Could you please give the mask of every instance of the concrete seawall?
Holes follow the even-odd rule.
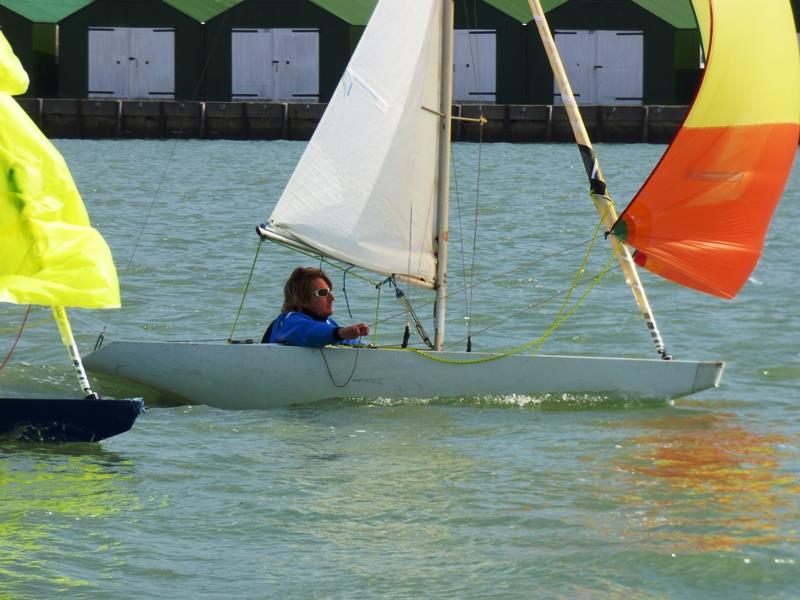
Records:
[[[96,139],[113,138],[170,138],[296,140],[309,140],[324,111],[326,104],[247,102],[190,102],[168,101],[47,99],[19,98],[19,103],[48,137]],[[463,104],[453,106],[453,115],[474,118],[481,114],[489,120],[483,129],[482,138],[484,142],[572,142],[573,138],[564,107],[547,105],[529,105]],[[581,112],[590,135],[594,142],[624,142],[669,143],[686,115],[687,106],[582,106]],[[452,127],[454,141],[478,142],[481,138],[480,127],[474,122],[455,120]]]

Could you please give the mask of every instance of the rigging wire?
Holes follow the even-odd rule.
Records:
[[[233,339],[235,330],[242,312],[246,297],[248,292],[260,251],[263,240],[259,239],[251,268],[247,279],[238,310],[236,314],[228,340],[230,344]]]
[[[469,309],[467,329],[467,350],[471,351],[472,342],[471,338],[472,324],[472,311],[474,291],[475,266],[475,262],[477,247],[477,238],[479,214],[480,202],[480,179],[482,159],[482,153],[484,126],[484,122],[481,119],[479,129],[478,162],[476,173],[476,189],[475,212],[473,232],[472,260],[470,268],[469,289]]]
[[[467,346],[467,352],[471,351],[471,325],[473,305],[473,298],[475,271],[475,263],[477,247],[477,242],[480,201],[480,175],[482,164],[483,128],[485,123],[481,120],[479,126],[478,158],[475,171],[476,175],[474,212],[474,216],[470,267],[468,269],[465,262],[466,251],[464,245],[464,234],[462,210],[455,160],[451,161],[457,209],[463,280],[469,283],[460,290],[464,292],[465,318],[465,323]]]
[[[10,360],[21,338],[31,309],[30,303],[25,309],[25,313],[22,319],[18,332],[14,341],[11,347],[6,356],[0,365],[0,370],[2,370]]]
[[[462,211],[460,195],[458,184],[458,173],[455,160],[451,160],[451,165],[452,177],[458,217],[457,219],[459,230],[459,238],[462,275],[464,281],[468,281],[467,269],[465,259],[464,237]],[[469,324],[470,309],[468,291],[466,287],[464,287],[465,322]],[[454,149],[452,149],[450,154],[455,154]]]

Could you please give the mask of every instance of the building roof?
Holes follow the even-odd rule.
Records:
[[[244,0],[162,0],[168,4],[192,18],[200,22],[205,22],[234,6],[242,2]]]
[[[376,0],[310,0],[314,3],[352,25],[365,25],[369,19],[376,3]]]
[[[0,0],[0,5],[16,13],[33,22],[40,23],[56,23],[89,4],[94,0]]]
[[[689,0],[632,0],[637,4],[678,29],[693,29],[697,28],[697,23],[691,1]]]
[[[526,23],[532,20],[532,14],[527,0],[483,0],[488,4],[493,6],[521,23]],[[541,0],[542,8],[547,12],[567,2],[569,0]]]

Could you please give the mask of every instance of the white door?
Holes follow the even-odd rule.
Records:
[[[129,74],[129,36],[126,30],[119,28],[90,28],[88,36],[89,63],[88,74],[88,97],[93,98],[113,97],[118,98],[127,97]]]
[[[133,98],[153,98],[174,99],[175,68],[174,45],[174,29],[168,28],[151,29],[145,28],[135,28],[130,31],[131,56],[134,60],[130,61],[130,91],[128,97]]]
[[[643,33],[639,31],[635,32],[613,31],[599,31],[597,39],[597,54],[599,67],[596,71],[597,77],[597,103],[601,105],[641,105],[643,101]]]
[[[555,33],[555,40],[578,104],[593,105],[641,105],[643,101],[643,33],[639,31],[611,31],[559,30]],[[554,80],[554,103],[561,104],[562,100],[557,86]]]
[[[271,99],[273,95],[273,78],[271,73],[274,68],[273,61],[273,45],[270,30],[260,29],[232,29],[232,99],[251,98],[262,98]]]
[[[88,97],[143,98],[174,99],[174,29],[134,28],[89,28]]]
[[[319,29],[275,29],[274,34],[274,54],[276,65],[274,72],[275,90],[275,99],[317,102],[319,94]]]
[[[456,30],[454,40],[453,100],[458,102],[471,101],[495,102],[496,98],[496,32],[492,30]]]
[[[232,34],[232,98],[257,98],[261,99],[317,102],[319,94],[319,29],[233,29]]]
[[[596,48],[595,36],[593,31],[564,30],[557,30],[554,35],[557,47],[574,94],[579,104],[596,104],[596,87],[594,81],[594,71]],[[557,86],[554,81],[554,103],[561,104],[562,100]]]

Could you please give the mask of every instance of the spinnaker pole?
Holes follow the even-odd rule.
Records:
[[[453,50],[454,0],[442,0],[442,30],[440,108],[441,118],[438,145],[437,219],[436,230],[436,251],[437,255],[435,280],[436,296],[434,350],[443,350],[446,307],[446,291],[448,248],[448,230],[451,141]]]
[[[63,343],[66,347],[80,386],[86,398],[100,398],[92,390],[89,380],[84,368],[72,331],[64,306],[52,306],[51,309]]]
[[[590,185],[590,195],[605,227],[608,232],[617,220],[618,216],[614,203],[609,194],[595,153],[554,40],[541,5],[540,0],[527,0],[552,68],[584,165]],[[658,352],[664,360],[671,358],[668,354],[634,262],[628,248],[614,236],[610,236],[612,245],[628,284],[632,291],[638,307],[646,323]]]

